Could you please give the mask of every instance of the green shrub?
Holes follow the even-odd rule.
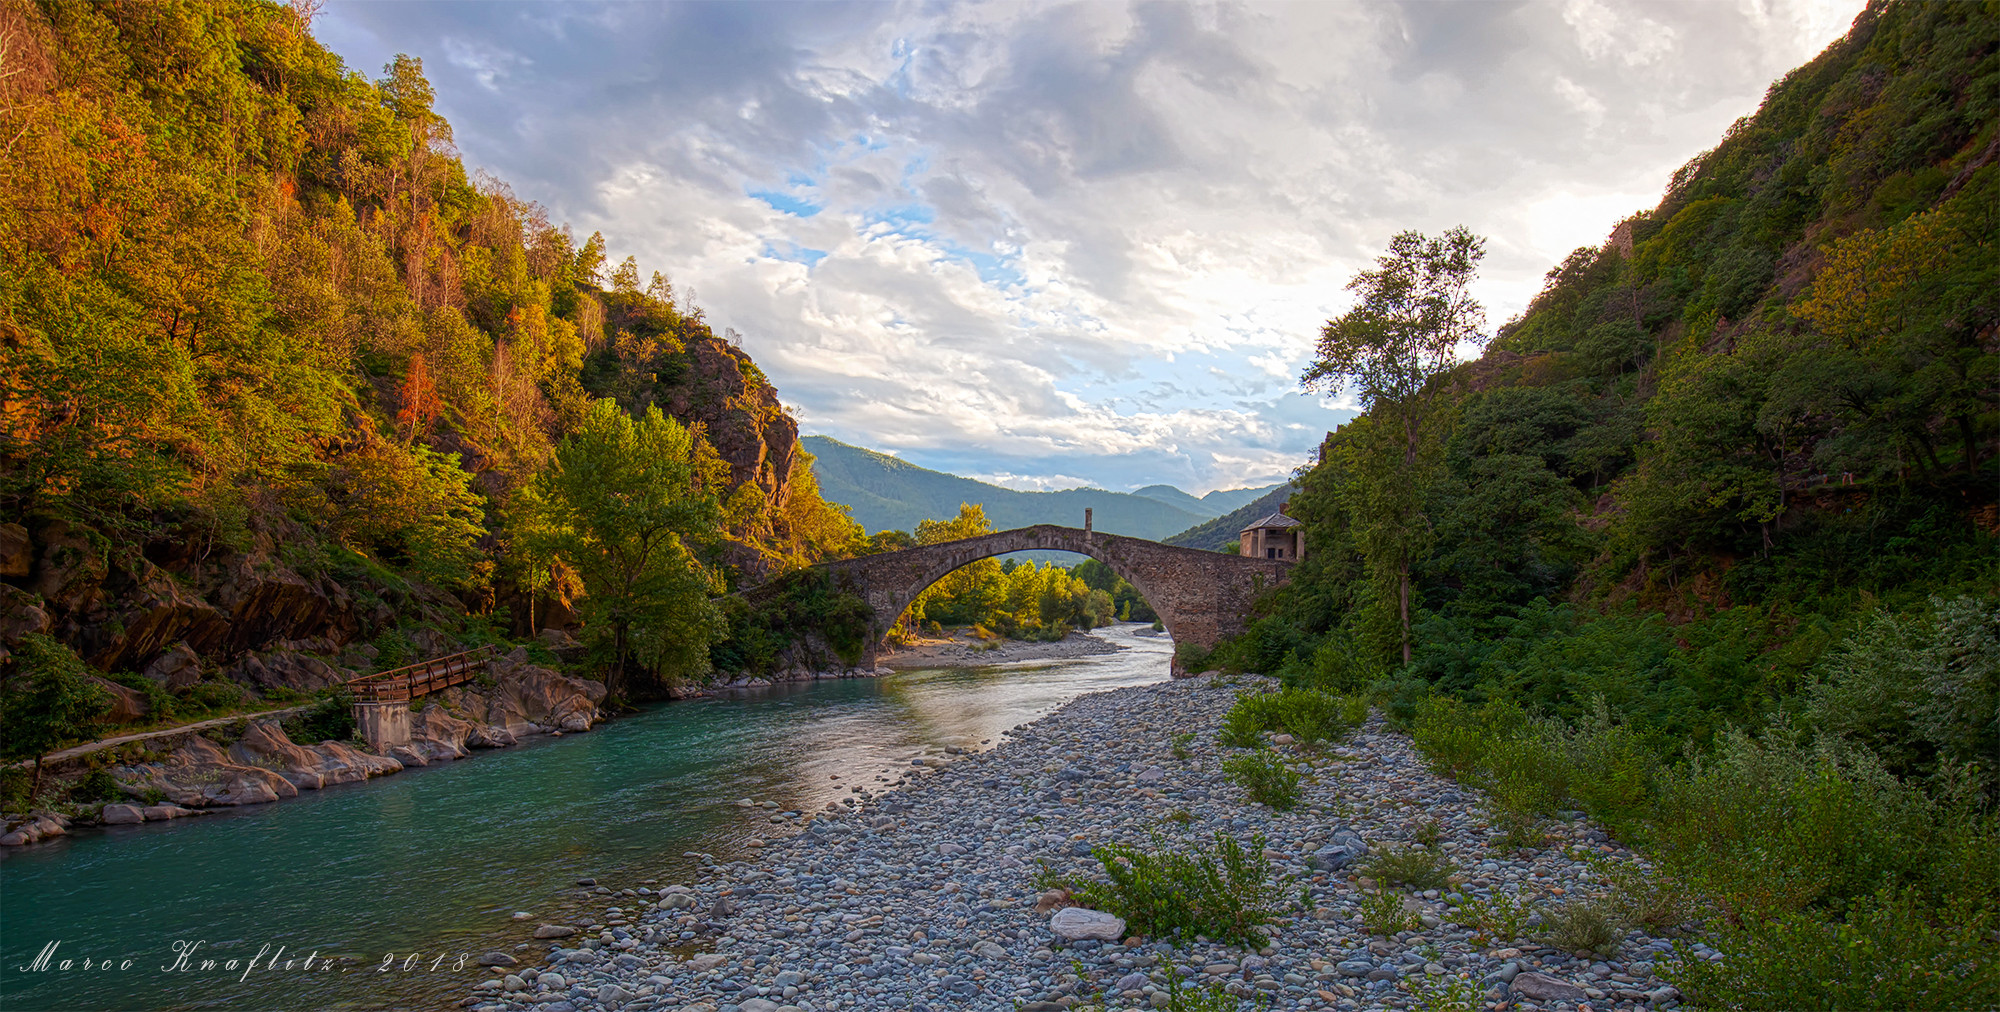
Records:
[[[1195,739],[1195,732],[1185,732],[1175,735],[1172,741],[1172,753],[1175,759],[1185,761],[1192,757],[1191,747]]]
[[[1885,882],[1919,885],[1940,901],[1953,896],[1996,897],[1999,860],[1994,815],[1936,802],[1916,787],[1890,776],[1869,753],[1825,741],[1810,746],[1774,733],[1759,741],[1739,733],[1725,737],[1714,756],[1667,777],[1649,829],[1660,865],[1670,874],[1715,900],[1734,919],[1818,907],[1836,911],[1847,901],[1872,894]]]
[[[1274,731],[1290,734],[1301,746],[1312,746],[1324,741],[1339,741],[1366,719],[1366,702],[1358,697],[1346,698],[1311,689],[1287,688],[1275,693],[1242,693],[1225,717],[1219,739],[1223,744],[1235,747],[1256,747],[1261,732]]]
[[[1218,831],[1212,848],[1197,844],[1186,850],[1173,850],[1156,836],[1152,851],[1121,844],[1107,844],[1092,849],[1092,855],[1103,867],[1106,881],[1058,881],[1085,906],[1110,912],[1126,920],[1131,933],[1149,936],[1205,936],[1223,942],[1257,949],[1267,943],[1260,926],[1273,920],[1281,890],[1264,853],[1265,837],[1257,834],[1246,846]]]
[[[115,778],[105,769],[94,770],[71,785],[68,791],[68,801],[80,804],[102,803],[123,800],[125,796]]]
[[[1441,889],[1448,885],[1454,868],[1446,858],[1427,848],[1418,847],[1401,850],[1383,850],[1365,863],[1363,873],[1381,882],[1407,886],[1417,890]]]
[[[235,682],[219,680],[196,683],[184,691],[183,697],[188,706],[198,711],[210,711],[231,709],[243,705],[246,695],[244,688]]]
[[[1414,1007],[1422,1012],[1478,1012],[1482,1007],[1480,989],[1469,978],[1454,975],[1440,978],[1423,977],[1417,979],[1411,987],[1417,999]]]
[[[1280,756],[1268,750],[1260,750],[1252,754],[1228,760],[1223,763],[1224,770],[1243,787],[1251,800],[1279,811],[1288,811],[1297,805],[1302,776],[1288,767]]]
[[[1795,911],[1745,918],[1741,924],[1723,923],[1705,940],[1723,955],[1719,962],[1700,958],[1681,945],[1677,960],[1662,963],[1659,973],[1700,1007],[1728,1009],[1985,1009],[2000,1007],[2000,965],[1990,933],[1997,927],[1994,908],[1975,897],[1951,898],[1940,904],[1917,890],[1898,891],[1886,886],[1851,902],[1842,921],[1831,920],[1815,912]]]
[[[1566,952],[1586,951],[1608,955],[1623,941],[1626,929],[1612,903],[1605,900],[1579,900],[1573,899],[1544,914],[1545,935],[1550,945]]]
[[[1510,894],[1496,892],[1488,898],[1471,900],[1461,905],[1453,915],[1453,919],[1458,923],[1472,928],[1494,941],[1509,942],[1522,937],[1530,911]]]
[[[1408,911],[1401,894],[1388,889],[1378,889],[1367,896],[1362,902],[1362,922],[1372,935],[1391,936],[1403,931],[1414,930],[1421,922],[1417,917]]]
[[[310,710],[284,720],[281,725],[287,736],[297,744],[310,745],[325,741],[347,741],[356,735],[352,693],[343,687],[337,689]]]
[[[1493,743],[1511,737],[1526,724],[1526,715],[1515,705],[1496,701],[1476,708],[1449,696],[1431,695],[1418,702],[1409,729],[1413,743],[1424,756],[1433,772],[1456,779],[1466,779],[1483,770],[1488,752]]]

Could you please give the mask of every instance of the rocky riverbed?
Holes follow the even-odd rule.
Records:
[[[880,662],[883,667],[897,670],[925,668],[982,666],[1020,661],[1072,658],[1113,653],[1123,648],[1100,637],[1085,633],[1072,633],[1057,642],[1035,642],[1003,639],[983,640],[964,630],[957,630],[950,635],[924,638],[882,655]]]
[[[752,841],[754,860],[705,863],[694,882],[582,883],[605,904],[596,924],[540,924],[526,952],[488,954],[492,973],[464,1003],[482,1012],[683,1009],[720,1012],[858,1009],[1056,1009],[1095,1002],[1112,1009],[1166,1008],[1168,977],[1284,1009],[1407,1007],[1452,985],[1484,1007],[1670,1009],[1679,995],[1653,974],[1670,943],[1632,931],[1607,955],[1560,951],[1524,938],[1487,939],[1453,922],[1457,905],[1504,895],[1534,911],[1601,893],[1606,888],[1585,858],[1629,858],[1587,821],[1559,822],[1539,851],[1497,848],[1475,792],[1426,771],[1408,741],[1374,719],[1344,744],[1312,756],[1278,745],[1308,776],[1301,805],[1285,814],[1251,803],[1223,771],[1213,732],[1235,694],[1212,678],[1197,678],[1081,697],[987,750],[941,765],[913,766],[901,788],[813,813],[772,811],[768,841]],[[1244,840],[1260,833],[1288,897],[1267,946],[1255,952],[1198,939],[1063,940],[1051,931],[1052,900],[1034,882],[1038,866],[1089,876],[1092,844],[1207,839],[1218,829]],[[1372,936],[1361,909],[1374,890],[1366,854],[1401,849],[1435,829],[1437,850],[1455,867],[1449,886],[1405,898],[1414,930]],[[1173,737],[1197,732],[1177,759]]]

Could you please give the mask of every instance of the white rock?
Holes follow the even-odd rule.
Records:
[[[1061,909],[1051,917],[1049,929],[1059,937],[1071,941],[1086,939],[1117,940],[1123,937],[1126,923],[1115,915],[1073,906]]]

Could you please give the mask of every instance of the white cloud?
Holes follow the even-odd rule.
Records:
[[[958,473],[1128,488],[1166,480],[1194,491],[1266,482],[1304,461],[1349,406],[1296,391],[1321,323],[1350,304],[1343,285],[1396,231],[1466,225],[1491,239],[1479,291],[1495,324],[1518,312],[1569,248],[1599,243],[1619,217],[1654,203],[1669,173],[1755,105],[1768,83],[1839,34],[1859,3],[1624,4],[1572,0],[1559,5],[729,4],[498,6],[334,3],[320,22],[322,38],[365,70],[399,51],[440,58],[426,64],[469,165],[488,167],[563,218],[698,292],[712,323],[734,327],[808,429]]]

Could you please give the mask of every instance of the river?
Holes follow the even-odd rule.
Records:
[[[452,1008],[485,973],[473,960],[496,947],[532,960],[547,943],[516,950],[534,927],[588,907],[575,882],[592,877],[612,888],[686,881],[696,863],[686,851],[743,859],[751,836],[776,832],[769,810],[737,806],[746,797],[806,813],[909,772],[911,759],[991,742],[1081,693],[1167,679],[1171,642],[1133,623],[1098,632],[1127,649],[1115,654],[970,668],[909,670],[878,679],[782,686],[724,698],[653,706],[581,734],[540,738],[466,759],[183,822],[92,829],[0,855],[0,1010],[100,1010]],[[47,971],[31,967],[50,942],[59,942]],[[174,946],[200,943],[182,970]]]

